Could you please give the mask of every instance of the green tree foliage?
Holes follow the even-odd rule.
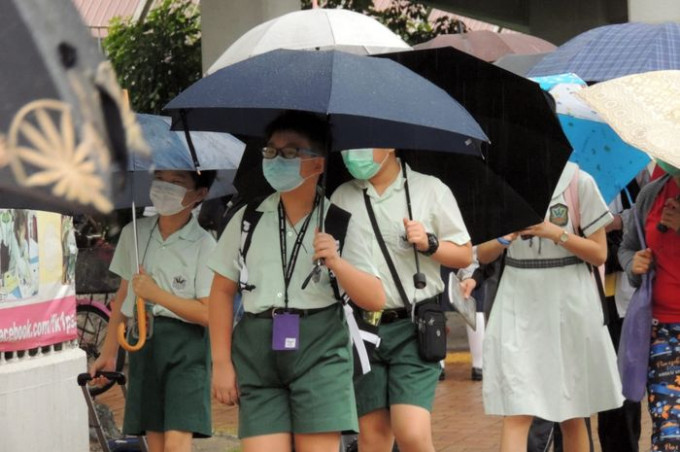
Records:
[[[201,78],[201,40],[199,11],[189,0],[165,0],[160,6],[150,12],[144,22],[136,23],[128,19],[115,18],[111,24],[108,35],[103,42],[103,46],[118,75],[118,81],[123,88],[128,89],[132,108],[138,112],[159,114],[164,105],[192,83]]]
[[[460,33],[466,31],[465,23],[444,15],[431,23],[427,20],[432,8],[417,2],[402,0],[393,0],[388,8],[379,11],[374,8],[372,0],[318,0],[319,6],[326,8],[339,8],[351,10],[371,16],[386,26],[410,45],[421,43],[431,39],[440,34]],[[311,0],[301,0],[302,9],[309,9],[313,6]]]

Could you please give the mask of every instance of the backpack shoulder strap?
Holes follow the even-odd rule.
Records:
[[[247,203],[241,223],[241,236],[240,253],[244,260],[245,260],[252,241],[252,237],[254,229],[262,216],[262,212],[257,210],[260,203],[256,202]]]
[[[344,245],[349,223],[351,217],[350,213],[331,203],[329,206],[324,223],[325,232],[334,237],[338,243],[339,254],[342,255]],[[333,272],[329,271],[330,282],[334,293],[335,298],[343,303],[349,302],[349,298],[345,294],[341,294],[339,286]]]
[[[579,167],[574,172],[574,173],[570,182],[565,192],[565,199],[568,206],[568,214],[572,224],[573,229],[576,234],[581,235],[580,230],[580,212],[579,191],[578,187],[579,181]]]
[[[351,214],[343,209],[331,203],[329,206],[324,223],[325,232],[332,236],[338,241],[340,254],[341,256],[349,223],[351,216]]]

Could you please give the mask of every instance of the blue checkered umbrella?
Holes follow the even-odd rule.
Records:
[[[584,80],[598,82],[628,75],[658,70],[680,69],[680,23],[653,24],[635,23],[626,23],[599,27],[583,33],[570,40],[542,59],[527,75],[533,77],[567,73],[574,73]]]

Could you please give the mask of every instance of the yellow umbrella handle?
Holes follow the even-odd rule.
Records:
[[[134,345],[129,344],[127,341],[124,322],[118,325],[118,342],[127,352],[135,352],[141,349],[145,344],[147,333],[147,324],[145,304],[144,300],[137,296],[136,302],[139,337],[137,343]]]

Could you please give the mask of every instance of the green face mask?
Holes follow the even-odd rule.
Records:
[[[370,179],[377,174],[386,158],[380,164],[373,161],[373,148],[370,149],[360,149],[346,150],[341,152],[345,166],[353,177],[360,180],[366,180]]]
[[[680,169],[677,168],[663,161],[659,160],[655,161],[659,167],[663,169],[666,173],[673,177],[680,176]]]

